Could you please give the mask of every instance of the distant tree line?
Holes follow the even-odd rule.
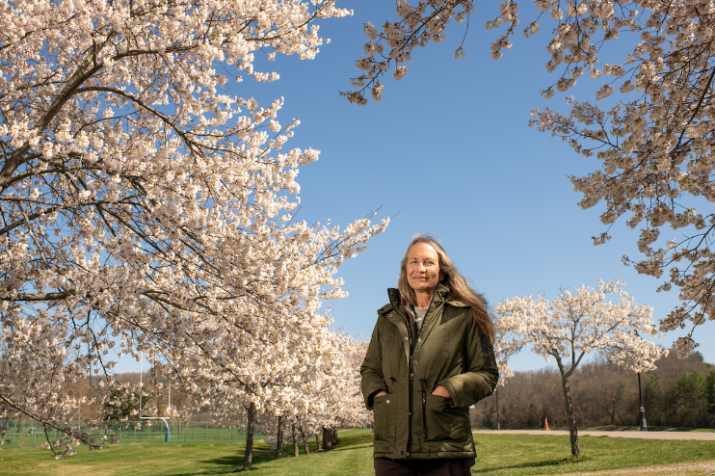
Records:
[[[657,369],[641,375],[645,414],[648,426],[715,428],[715,366],[704,362],[701,354],[696,352],[681,360],[673,353],[656,362]],[[563,394],[560,377],[557,370],[548,368],[536,371],[516,372],[496,394],[479,402],[471,410],[472,425],[490,428],[497,428],[497,399],[499,407],[498,424],[503,429],[542,428],[547,417],[550,427],[564,427],[568,425],[563,403]],[[579,427],[587,427],[611,425],[640,425],[638,376],[633,372],[625,371],[602,357],[595,361],[583,365],[572,377],[571,391],[574,396],[575,418]]]

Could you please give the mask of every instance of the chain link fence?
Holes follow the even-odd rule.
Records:
[[[168,421],[156,420],[134,421],[118,423],[112,422],[105,424],[101,427],[86,427],[81,421],[73,422],[73,427],[79,427],[81,431],[89,433],[99,444],[106,435],[106,444],[172,443],[246,443],[246,428],[215,426],[209,423],[176,421]],[[0,439],[4,441],[0,449],[12,449],[42,447],[47,442],[47,436],[53,442],[66,436],[58,430],[49,429],[46,436],[42,425],[30,420],[8,420],[0,424],[7,430],[5,436]],[[255,426],[254,440],[267,439],[262,433],[260,424]]]

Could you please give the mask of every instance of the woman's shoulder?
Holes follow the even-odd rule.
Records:
[[[471,306],[470,305],[458,300],[450,298],[449,297],[446,301],[447,304],[453,306],[453,307],[464,308],[468,308]]]
[[[389,312],[394,310],[394,306],[392,303],[388,303],[382,307],[377,310],[377,313],[380,315],[388,314]]]
[[[473,313],[470,305],[458,300],[454,299],[448,299],[445,301],[444,314],[450,319],[458,318],[459,321],[466,320],[472,320]]]

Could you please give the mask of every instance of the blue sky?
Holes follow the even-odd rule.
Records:
[[[412,236],[423,231],[436,235],[462,272],[492,305],[515,296],[543,294],[554,299],[562,287],[598,286],[598,279],[626,281],[626,290],[641,304],[651,305],[658,320],[678,304],[677,292],[655,293],[659,280],[641,275],[620,263],[623,254],[639,258],[636,243],[639,232],[619,223],[611,229],[612,241],[594,248],[590,237],[606,230],[599,220],[601,205],[585,211],[576,205],[582,195],[575,193],[567,175],[583,175],[598,168],[598,160],[581,157],[558,139],[528,127],[530,108],[548,106],[566,109],[561,95],[547,101],[537,93],[559,79],[556,73],[548,75],[544,66],[549,57],[545,49],[550,29],[546,23],[530,41],[517,36],[514,47],[496,62],[490,58],[490,45],[499,33],[485,30],[484,23],[496,16],[497,4],[477,4],[465,45],[468,55],[457,61],[452,58],[464,32],[462,25],[453,24],[446,41],[414,52],[408,73],[400,83],[386,79],[383,100],[364,107],[349,104],[338,92],[349,89],[348,79],[360,73],[354,65],[367,38],[362,32],[362,22],[370,21],[377,26],[395,18],[394,3],[382,0],[345,0],[337,4],[355,10],[352,17],[321,22],[321,35],[331,39],[312,62],[279,56],[275,63],[256,62],[280,73],[281,80],[268,84],[234,84],[232,92],[243,97],[253,96],[267,106],[282,95],[286,102],[277,119],[285,125],[294,117],[302,122],[287,147],[315,148],[322,151],[320,160],[301,169],[300,176],[302,208],[298,217],[309,222],[329,220],[342,227],[382,206],[377,219],[397,214],[385,233],[371,240],[366,251],[340,268],[349,298],[326,302],[335,321],[333,328],[368,339],[376,320],[376,310],[386,303],[386,287],[396,287],[400,261]],[[715,350],[706,344],[715,338],[715,326],[711,323],[700,329],[696,337],[706,361],[715,363]],[[547,365],[542,358],[523,351],[512,362],[516,370],[538,369]],[[584,75],[574,93],[578,99],[593,99],[592,91],[602,84]],[[533,7],[523,5],[521,28],[535,17]],[[123,361],[117,371],[138,370],[138,365]],[[665,240],[681,236],[682,231],[662,230]],[[680,333],[670,333],[660,342],[667,347]]]

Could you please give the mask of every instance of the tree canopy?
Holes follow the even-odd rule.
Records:
[[[72,434],[66,422],[77,400],[62,386],[84,376],[98,374],[97,384],[107,400],[118,386],[111,377],[110,349],[137,357],[146,353],[190,389],[205,370],[220,368],[245,388],[251,388],[253,377],[233,370],[238,362],[247,369],[265,363],[262,348],[281,349],[300,338],[307,354],[324,344],[313,336],[324,331],[329,316],[318,312],[322,300],[345,296],[335,272],[342,262],[363,250],[368,239],[386,228],[387,220],[372,226],[368,216],[344,228],[307,223],[296,218],[299,168],[318,159],[319,150],[285,148],[299,121],[278,122],[281,99],[267,105],[229,93],[225,83],[250,78],[262,83],[279,79],[277,74],[253,67],[256,53],[272,60],[284,54],[311,60],[322,43],[314,20],[345,16],[349,11],[335,7],[333,0],[308,2],[271,0],[227,2],[101,1],[88,3],[2,0],[0,4],[0,335],[5,363],[0,381],[0,402],[8,408]],[[219,64],[234,77],[218,73]]]

